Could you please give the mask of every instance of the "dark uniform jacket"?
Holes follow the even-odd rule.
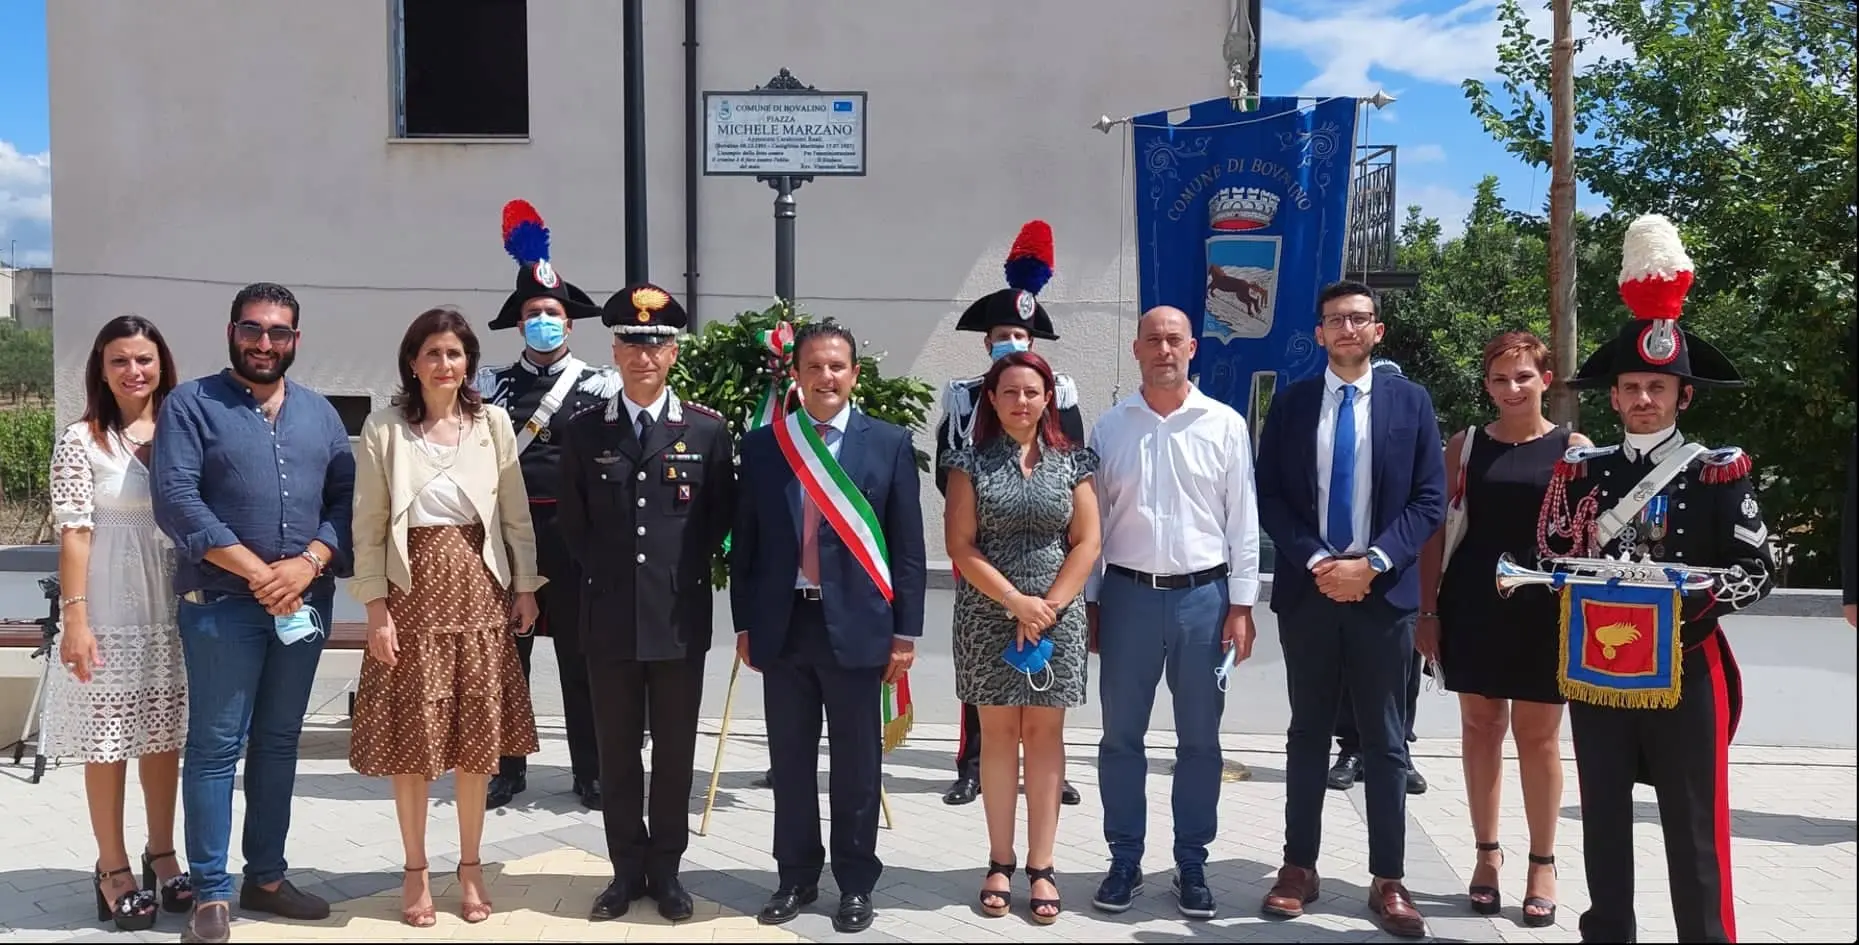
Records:
[[[582,571],[581,647],[590,659],[673,660],[709,650],[712,637],[713,592],[709,581],[713,557],[731,528],[736,492],[732,437],[722,416],[704,406],[680,402],[674,393],[642,445],[617,393],[600,409],[579,413],[562,441],[558,521],[565,546]]]
[[[972,446],[973,426],[977,407],[983,394],[982,387],[985,375],[962,379],[952,380],[945,389],[942,403],[944,414],[937,429],[933,467],[937,489],[946,495],[948,471],[943,465],[943,458],[948,451]],[[1086,445],[1086,432],[1078,402],[1076,385],[1068,375],[1056,374],[1054,394],[1061,431],[1076,445]]]
[[[1749,576],[1741,582],[1715,585],[1712,591],[1685,593],[1681,637],[1686,650],[1696,646],[1717,630],[1720,617],[1748,607],[1767,596],[1773,585],[1774,560],[1755,494],[1747,453],[1733,446],[1704,453],[1673,478],[1604,549],[1609,558],[1624,552],[1662,562],[1714,568],[1740,567]],[[1569,508],[1576,509],[1585,496],[1593,495],[1597,515],[1619,504],[1666,456],[1683,444],[1683,435],[1677,432],[1644,455],[1624,445],[1570,449],[1568,459],[1586,467],[1567,487]]]
[[[538,571],[557,587],[545,587],[541,597],[542,613],[535,629],[537,635],[573,638],[577,632],[576,616],[571,612],[554,613],[554,609],[571,610],[572,600],[564,595],[582,580],[563,544],[556,524],[557,514],[559,440],[574,415],[601,406],[620,389],[620,377],[612,368],[590,366],[569,355],[546,367],[538,367],[522,356],[510,365],[481,367],[474,384],[485,402],[502,407],[510,417],[520,443],[526,442],[519,457],[536,537]],[[578,376],[544,426],[536,427],[531,423],[564,371],[572,368]]]

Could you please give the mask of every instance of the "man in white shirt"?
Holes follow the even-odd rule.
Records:
[[[1086,588],[1093,651],[1100,653],[1100,687],[1104,732],[1099,749],[1100,788],[1112,864],[1093,901],[1098,910],[1124,912],[1143,888],[1147,764],[1144,743],[1158,682],[1167,674],[1178,738],[1172,796],[1177,906],[1189,918],[1210,918],[1217,907],[1204,878],[1207,846],[1215,836],[1223,759],[1219,739],[1228,656],[1236,663],[1250,656],[1255,632],[1250,612],[1259,592],[1259,530],[1250,443],[1245,421],[1236,411],[1198,391],[1186,377],[1197,344],[1188,317],[1179,309],[1162,305],[1143,314],[1132,349],[1143,379],[1140,391],[1113,407],[1095,425],[1090,444],[1101,459],[1096,482],[1103,524],[1102,567]]]
[[[1293,383],[1276,394],[1261,430],[1257,474],[1261,519],[1279,554],[1270,606],[1278,616],[1291,710],[1286,759],[1286,838],[1284,863],[1262,909],[1271,916],[1297,917],[1318,894],[1318,858],[1329,743],[1345,686],[1351,697],[1363,748],[1369,842],[1370,908],[1385,931],[1400,937],[1423,937],[1425,924],[1403,884],[1407,755],[1403,703],[1413,659],[1419,552],[1445,518],[1443,447],[1431,399],[1425,390],[1402,377],[1370,371],[1370,354],[1385,332],[1374,291],[1364,284],[1345,282],[1327,287],[1319,296],[1317,339],[1329,356],[1324,374]]]

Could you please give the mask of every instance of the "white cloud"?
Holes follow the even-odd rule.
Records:
[[[19,266],[50,265],[52,256],[51,233],[50,153],[23,154],[11,143],[0,139],[0,254],[17,251]],[[14,262],[11,257],[0,255],[7,263]]]
[[[1436,218],[1441,226],[1442,238],[1449,239],[1463,234],[1466,219],[1474,205],[1474,191],[1470,186],[1457,188],[1439,184],[1400,185],[1397,194],[1401,218],[1405,219],[1406,207],[1416,205],[1420,206],[1422,216]]]
[[[1441,145],[1434,143],[1421,143],[1423,144],[1402,145],[1398,153],[1398,160],[1403,163],[1412,164],[1438,163],[1446,161],[1446,152]]]
[[[1468,78],[1493,79],[1503,30],[1496,17],[1496,0],[1468,0],[1448,9],[1402,15],[1399,3],[1310,3],[1305,16],[1265,9],[1260,34],[1275,47],[1294,49],[1319,69],[1297,95],[1369,95],[1378,87],[1369,72],[1396,73],[1429,82],[1455,85]],[[1631,51],[1615,38],[1597,38],[1582,51],[1577,65],[1603,58],[1621,58]],[[1528,23],[1533,36],[1549,37],[1552,18],[1547,4],[1532,7]],[[1592,35],[1586,16],[1576,13],[1571,34],[1579,41]]]

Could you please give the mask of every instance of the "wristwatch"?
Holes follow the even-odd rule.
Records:
[[[1377,573],[1384,573],[1391,569],[1392,563],[1380,549],[1371,549],[1366,553],[1366,558],[1373,570]]]

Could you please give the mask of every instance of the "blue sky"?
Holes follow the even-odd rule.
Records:
[[[1369,95],[1382,88],[1399,99],[1383,111],[1366,110],[1369,143],[1399,145],[1398,198],[1403,205],[1416,203],[1443,222],[1449,235],[1460,230],[1476,182],[1487,173],[1498,174],[1506,201],[1519,209],[1540,209],[1547,197],[1548,175],[1524,165],[1492,142],[1470,114],[1459,83],[1467,77],[1492,78],[1499,32],[1493,0],[1266,0],[1261,33],[1265,50],[1261,68],[1266,94]],[[45,57],[44,0],[0,0],[0,171],[0,260],[16,245],[20,265],[47,265],[51,259],[49,117]],[[1546,5],[1530,1],[1536,32],[1546,36],[1550,19]],[[1615,52],[1598,43],[1585,56]],[[1584,191],[1579,201],[1585,208],[1595,200]],[[1208,42],[1219,43],[1218,32],[1210,29]],[[1575,34],[1584,34],[1578,17]]]

